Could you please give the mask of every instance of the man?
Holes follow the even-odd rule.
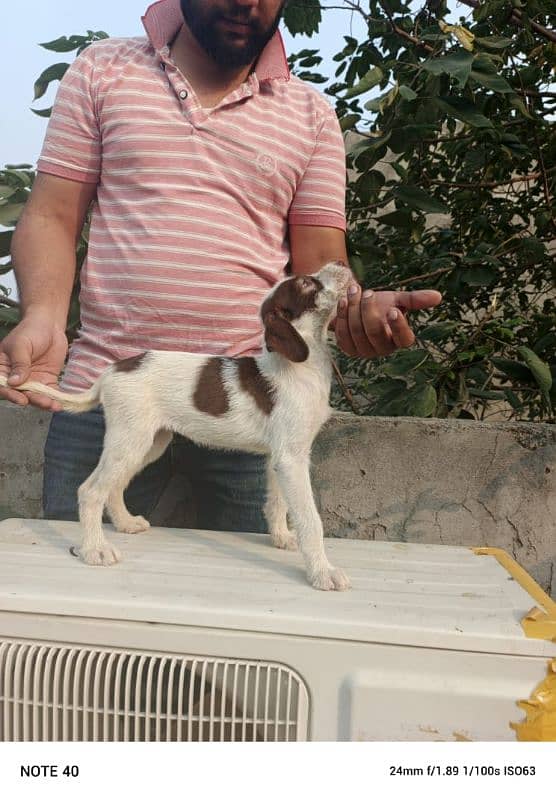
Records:
[[[39,395],[19,393],[16,386],[28,379],[56,385],[68,349],[64,329],[75,270],[75,247],[88,207],[93,204],[88,256],[81,273],[81,331],[72,345],[61,385],[68,390],[87,388],[108,364],[153,348],[235,356],[256,354],[261,346],[260,301],[290,263],[295,274],[314,272],[329,260],[346,260],[344,203],[345,168],[342,136],[333,110],[315,90],[289,74],[278,26],[284,3],[277,0],[162,0],[150,6],[143,20],[148,38],[111,39],[92,45],[73,62],[60,86],[41,155],[33,191],[13,237],[13,257],[22,305],[22,321],[0,345],[0,367],[11,383],[0,395],[14,402],[60,412],[60,405]],[[257,455],[210,451],[177,437],[173,448],[132,482],[125,495],[131,513],[149,516],[179,459],[187,465],[198,504],[198,527],[217,529],[264,531],[265,464]],[[372,358],[413,343],[414,337],[400,309],[430,308],[441,300],[437,292],[361,292],[355,281],[339,309],[335,336],[346,353]],[[102,446],[104,423],[101,408],[83,415],[54,414],[45,448],[44,511],[46,518],[75,519],[77,488],[96,466]]]

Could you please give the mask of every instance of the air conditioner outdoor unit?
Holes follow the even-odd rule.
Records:
[[[108,531],[125,559],[111,568],[91,568],[70,555],[70,547],[79,544],[80,532],[77,523],[11,519],[0,523],[0,741],[84,741],[361,740],[404,741],[550,739],[554,719],[542,704],[554,703],[556,604],[502,551],[480,551],[459,547],[328,539],[325,545],[331,561],[347,570],[353,580],[352,591],[322,593],[307,585],[300,554],[274,550],[265,536],[158,528],[136,537]]]

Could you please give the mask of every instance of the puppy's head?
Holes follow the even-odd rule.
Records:
[[[301,362],[307,360],[309,353],[308,341],[325,338],[328,326],[335,314],[338,301],[344,294],[352,276],[343,262],[331,262],[313,275],[303,275],[287,278],[276,285],[262,304],[261,315],[265,330],[265,343],[268,351],[277,351],[293,362]]]

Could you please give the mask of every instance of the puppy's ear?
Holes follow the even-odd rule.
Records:
[[[280,353],[292,362],[303,362],[308,358],[309,350],[307,345],[301,336],[288,320],[275,312],[270,312],[265,315],[263,322],[265,327],[265,343],[269,352],[275,351]]]

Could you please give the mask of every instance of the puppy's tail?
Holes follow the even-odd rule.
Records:
[[[76,413],[81,413],[89,410],[100,404],[100,391],[101,377],[94,383],[89,390],[79,393],[66,393],[54,388],[35,381],[27,381],[20,385],[16,386],[8,386],[6,375],[0,375],[0,386],[5,387],[12,388],[18,391],[29,391],[41,393],[57,401],[61,404],[64,411]]]

